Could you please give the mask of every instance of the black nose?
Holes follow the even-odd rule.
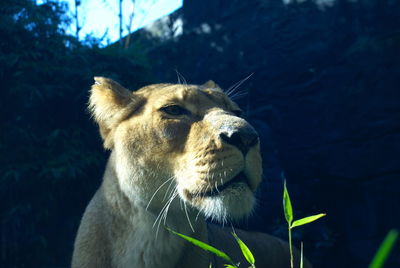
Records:
[[[223,142],[232,145],[236,147],[245,155],[246,155],[250,148],[255,145],[257,144],[259,138],[257,132],[256,134],[255,130],[250,127],[244,127],[239,129],[235,129],[233,128],[228,130],[222,131],[219,135]]]

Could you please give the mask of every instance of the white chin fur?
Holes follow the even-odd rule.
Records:
[[[255,199],[253,194],[247,185],[242,184],[238,184],[233,186],[226,189],[216,196],[211,196],[203,197],[200,203],[197,207],[206,217],[224,224],[228,221],[234,221],[239,220],[249,215],[252,211],[255,203]]]

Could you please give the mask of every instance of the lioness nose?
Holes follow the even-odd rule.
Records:
[[[256,145],[258,141],[258,135],[255,131],[255,130],[250,127],[241,127],[243,128],[235,129],[236,128],[229,129],[222,131],[219,135],[223,142],[237,147],[245,156],[249,150],[252,146]]]

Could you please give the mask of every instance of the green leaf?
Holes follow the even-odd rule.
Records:
[[[396,241],[398,237],[398,231],[393,229],[386,236],[375,255],[370,265],[369,264],[369,268],[379,268],[383,267],[384,264]]]
[[[228,264],[224,264],[225,267],[230,268],[239,268],[236,266]]]
[[[289,194],[286,187],[286,180],[284,183],[283,204],[284,210],[284,212],[285,218],[289,225],[290,227],[292,220],[293,222],[293,212],[291,203],[290,199]]]
[[[255,263],[255,259],[252,253],[245,243],[233,232],[232,234],[236,240],[239,245],[243,255],[250,264],[254,265]]]
[[[194,238],[181,234],[172,230],[168,228],[165,228],[172,233],[181,237],[191,243],[201,248],[206,251],[208,251],[227,261],[232,264],[234,264],[234,263],[229,256],[225,253],[203,242]]]
[[[327,215],[325,213],[317,214],[317,215],[310,216],[294,221],[290,228],[292,228],[306,224],[314,221],[322,217],[326,216]]]

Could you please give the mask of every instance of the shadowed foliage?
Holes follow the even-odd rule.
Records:
[[[56,1],[48,1],[40,6],[29,0],[12,0],[0,2],[0,77],[1,81],[0,102],[0,194],[1,235],[0,258],[2,267],[46,267],[69,264],[74,237],[84,208],[100,182],[106,158],[96,127],[91,123],[86,107],[88,90],[93,81],[93,75],[104,75],[115,79],[135,88],[152,82],[145,61],[136,58],[130,50],[122,52],[114,49],[102,50],[94,44],[83,45],[65,34],[61,25],[69,22],[65,16],[65,7]]]

